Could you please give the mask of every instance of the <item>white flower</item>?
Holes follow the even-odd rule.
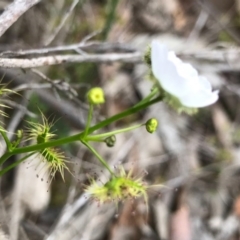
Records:
[[[197,70],[194,69],[190,64],[182,62],[175,54],[173,51],[168,51],[167,46],[162,45],[157,41],[153,41],[151,45],[151,59],[152,69],[154,76],[159,82],[163,90],[178,98],[182,105],[187,107],[194,108],[204,107],[214,103],[218,100],[219,91],[212,91],[212,87],[209,81],[203,76],[199,76]]]

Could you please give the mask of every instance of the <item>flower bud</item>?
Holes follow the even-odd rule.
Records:
[[[152,118],[148,120],[145,125],[146,125],[146,130],[150,133],[152,133],[156,131],[158,124],[158,123],[157,119],[153,118]]]
[[[12,147],[14,148],[18,146],[23,137],[23,130],[18,130],[17,133],[16,140],[12,142]]]
[[[108,147],[113,147],[115,145],[116,139],[115,135],[114,135],[107,137],[104,141]]]
[[[101,104],[105,102],[104,93],[102,89],[103,88],[97,87],[91,89],[90,90],[87,95],[87,100],[88,98],[89,103],[96,105],[97,104]]]
[[[18,130],[17,133],[17,139],[22,139],[23,135],[23,130]]]

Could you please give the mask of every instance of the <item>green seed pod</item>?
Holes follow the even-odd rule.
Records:
[[[115,145],[116,139],[115,135],[111,135],[113,136],[108,137],[104,140],[107,146],[109,147],[113,147]]]
[[[148,120],[145,125],[146,125],[146,130],[150,133],[152,133],[156,131],[158,124],[158,120],[154,118],[152,118]]]
[[[18,130],[17,133],[17,139],[22,139],[23,135],[23,130],[21,129],[22,130]]]

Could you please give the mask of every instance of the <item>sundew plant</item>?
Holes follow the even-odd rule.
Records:
[[[106,183],[99,183],[94,178],[90,179],[90,183],[84,190],[95,200],[101,203],[112,201],[118,202],[124,199],[142,197],[147,201],[147,190],[151,187],[144,183],[142,178],[136,178],[131,172],[127,173],[122,166],[118,172],[107,163],[107,162],[96,150],[92,145],[92,141],[101,144],[106,144],[110,147],[113,146],[116,140],[115,136],[144,126],[149,133],[154,133],[158,125],[158,120],[154,118],[137,125],[114,130],[109,132],[105,131],[105,127],[113,123],[130,115],[138,112],[162,101],[163,102],[173,108],[179,113],[193,114],[197,112],[199,108],[206,107],[214,103],[218,100],[219,94],[217,90],[213,91],[210,82],[204,77],[199,75],[198,73],[190,64],[182,62],[175,54],[157,41],[153,41],[151,44],[144,57],[146,63],[149,67],[150,72],[149,77],[152,83],[152,89],[148,96],[143,99],[135,105],[126,110],[93,125],[92,120],[93,112],[97,105],[103,104],[106,100],[102,89],[98,87],[92,88],[87,94],[87,101],[89,105],[88,115],[85,130],[74,135],[57,138],[57,133],[52,131],[53,124],[48,122],[48,119],[42,114],[42,123],[38,123],[28,122],[27,130],[17,130],[15,141],[10,141],[3,126],[0,127],[0,132],[6,144],[7,148],[5,152],[0,158],[1,167],[12,156],[25,153],[23,158],[1,169],[0,175],[2,175],[22,162],[32,155],[36,154],[40,156],[42,161],[46,163],[49,170],[49,177],[51,181],[56,173],[59,172],[64,180],[64,171],[68,170],[66,156],[57,148],[62,145],[75,142],[79,142],[86,146],[100,164],[109,172],[110,176]],[[0,89],[0,94],[2,98],[11,91],[2,85]],[[22,147],[20,143],[26,140],[31,140],[29,145]],[[2,109],[0,113],[3,117],[6,117],[6,113]],[[5,108],[5,104],[0,104],[1,109]]]

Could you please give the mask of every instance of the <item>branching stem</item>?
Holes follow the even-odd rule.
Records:
[[[32,152],[36,152],[46,148],[59,146],[62,145],[71,143],[77,141],[84,141],[84,132],[83,132],[67,137],[66,137],[44,143],[23,147],[12,149],[12,151],[9,151],[2,155],[0,159],[0,165],[2,164],[10,157],[17,154]],[[152,105],[162,100],[163,99],[159,96],[147,102],[143,101],[139,104],[136,105],[132,107],[127,110],[113,116],[107,119],[102,121],[94,126],[89,128],[88,130],[88,134],[90,134],[97,130],[102,128],[125,117],[135,113]],[[8,140],[7,144],[11,144]]]
[[[137,124],[139,125],[135,125],[127,128],[115,130],[113,131],[101,134],[94,135],[90,135],[86,137],[86,140],[89,141],[97,141],[103,139],[104,139],[113,135],[115,135],[121,133],[127,132],[138,128],[143,126],[146,124]]]

